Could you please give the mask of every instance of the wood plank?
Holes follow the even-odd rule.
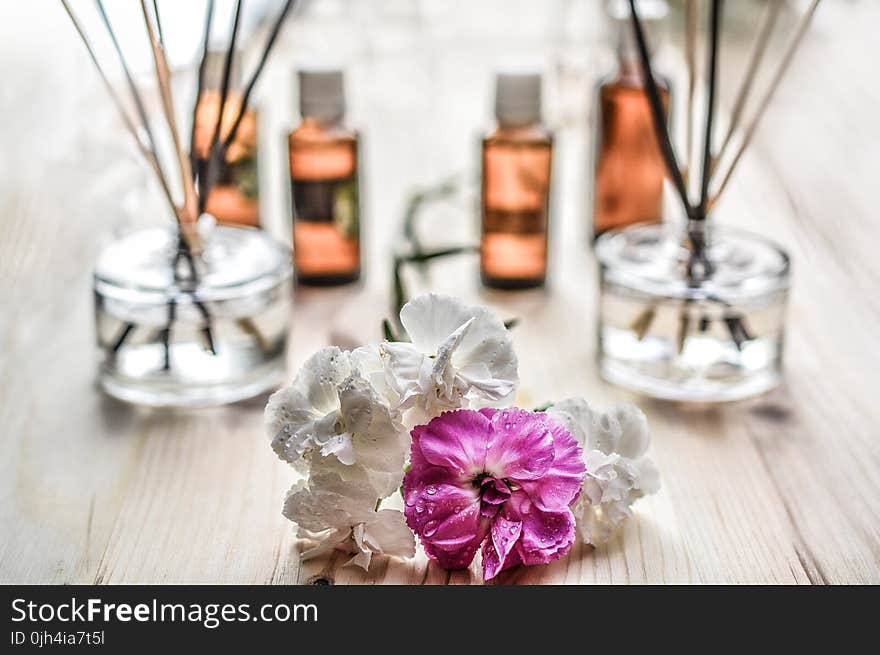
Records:
[[[351,62],[352,112],[367,131],[368,260],[364,284],[344,289],[297,292],[291,330],[290,375],[318,346],[378,340],[380,320],[390,312],[388,255],[408,191],[457,171],[472,172],[475,131],[488,114],[490,74],[498,51],[515,36],[525,53],[543,56],[554,76],[547,100],[559,129],[551,285],[546,293],[495,294],[479,288],[473,256],[439,262],[426,281],[409,274],[412,289],[432,288],[491,305],[505,318],[520,317],[514,336],[523,381],[518,403],[526,408],[569,395],[583,395],[598,404],[635,400],[647,411],[653,431],[652,455],[662,472],[662,490],[636,504],[636,515],[610,543],[597,549],[577,543],[567,557],[550,565],[504,572],[498,583],[880,583],[880,351],[875,344],[880,315],[876,165],[880,151],[880,94],[869,49],[880,8],[873,2],[823,3],[812,31],[720,207],[716,219],[759,232],[787,245],[794,262],[784,387],[755,400],[713,407],[693,407],[638,398],[598,380],[595,363],[596,270],[583,230],[589,86],[604,66],[590,2],[517,5],[530,19],[487,25],[500,3],[486,0],[464,14],[434,6],[424,13],[359,16],[306,15],[290,31],[264,86],[267,162],[284,159],[277,136],[289,116],[289,62],[338,44]],[[294,473],[270,451],[262,427],[263,398],[225,408],[171,412],[132,408],[105,398],[95,388],[90,268],[100,248],[120,226],[156,222],[160,209],[143,167],[133,155],[62,14],[24,9],[25,18],[0,17],[0,70],[9,88],[24,89],[17,101],[2,95],[4,160],[0,166],[0,457],[0,582],[139,582],[479,584],[479,569],[448,573],[419,553],[411,562],[379,557],[368,573],[346,566],[343,553],[302,563],[292,526],[279,512]],[[473,242],[477,230],[468,198],[425,215],[449,243]],[[733,25],[722,76],[728,98],[749,39]],[[276,234],[283,237],[285,180],[275,171],[271,221]]]

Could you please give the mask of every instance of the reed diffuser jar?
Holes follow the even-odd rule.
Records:
[[[100,359],[99,384],[110,395],[128,402],[152,406],[202,406],[224,404],[251,397],[277,386],[284,378],[292,271],[289,251],[257,229],[217,225],[204,240],[203,251],[197,261],[198,276],[194,279],[179,254],[177,231],[158,228],[138,231],[111,243],[100,255],[94,274],[95,318]]]
[[[790,277],[789,257],[773,243],[745,231],[713,225],[708,232],[705,247],[711,273],[696,277],[690,267],[693,253],[674,225],[636,225],[604,234],[597,242],[596,251],[600,269],[599,319],[599,365],[602,376],[610,382],[658,398],[688,401],[715,401],[736,400],[761,393],[777,385],[781,380],[785,317]]]
[[[248,101],[295,0],[287,0],[272,22],[256,65],[243,88],[233,89],[242,3],[236,3],[229,41],[223,53],[213,55],[209,50],[215,3],[206,4],[188,148],[176,113],[158,3],[140,2],[144,29],[151,51],[166,140],[162,142],[137,84],[113,24],[100,1],[95,4],[123,73],[129,102],[107,74],[105,64],[68,0],[61,2],[145,163],[151,168],[177,225],[174,229],[146,229],[111,243],[101,254],[94,273],[96,329],[101,359],[99,381],[106,393],[129,402],[157,406],[191,406],[223,404],[254,396],[275,386],[283,379],[292,272],[290,253],[257,229],[216,225],[216,218],[229,220],[211,200],[235,172],[234,168],[251,155],[247,134],[254,127]],[[160,142],[174,155],[175,166],[162,165]],[[219,91],[211,90],[209,68],[220,74]],[[205,119],[205,97],[211,98],[209,116]]]
[[[718,61],[723,5],[722,0],[687,1],[685,56],[688,68],[687,141],[681,166],[670,134],[664,103],[651,63],[651,56],[636,0],[629,0],[632,28],[650,108],[653,127],[671,185],[680,200],[685,221],[683,229],[669,225],[638,225],[602,235],[595,248],[600,265],[599,364],[603,377],[616,384],[660,398],[687,401],[720,401],[741,399],[768,390],[781,382],[785,316],[790,279],[789,259],[784,251],[765,239],[740,230],[715,225],[711,213],[756,130],[759,121],[806,30],[820,0],[814,0],[802,16],[755,114],[748,120],[732,156],[725,158],[725,149],[730,146],[776,18],[778,3],[769,3],[722,144],[717,149],[712,141],[719,68]],[[701,4],[708,7],[705,74],[697,74],[696,55]],[[693,151],[696,116],[701,113],[702,150],[699,165]],[[695,88],[700,78],[705,78],[705,106],[702,112],[696,111]],[[699,186],[699,197],[692,199],[692,186]]]

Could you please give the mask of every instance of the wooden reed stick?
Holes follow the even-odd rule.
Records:
[[[102,0],[95,0],[96,6],[107,31],[109,35],[122,69],[136,110],[153,151],[158,153],[158,149],[145,106],[139,91],[128,66],[126,60],[111,23],[105,10]]]
[[[170,72],[164,51],[156,35],[145,0],[140,0],[144,20],[153,55],[158,84],[162,101],[162,106],[172,139],[179,165],[184,193],[184,201],[180,217],[183,234],[191,251],[196,252],[200,251],[200,243],[195,225],[198,218],[198,202],[193,181],[193,176],[188,153],[184,152],[177,127],[170,85]]]
[[[198,73],[197,86],[192,114],[190,142],[190,155],[191,165],[195,170],[197,163],[197,154],[195,151],[196,144],[195,143],[197,120],[201,97],[204,90],[206,69],[206,64],[208,55],[210,40],[210,34],[214,9],[214,0],[208,0],[206,11]]]
[[[151,167],[176,218],[179,219],[178,208],[174,201],[173,197],[155,151],[142,141],[138,133],[137,127],[129,115],[121,99],[100,63],[88,38],[79,21],[71,9],[67,0],[61,0],[63,7],[75,28],[112,100],[116,106],[124,124],[134,140],[138,149]]]
[[[812,0],[811,4],[800,20],[767,89],[758,104],[757,111],[745,128],[742,141],[709,204],[710,210],[726,188],[733,173],[743,154],[751,142],[761,119],[766,112],[768,106],[792,60],[795,53],[800,45],[821,0]]]
[[[689,217],[693,216],[694,208],[690,203],[685,182],[677,162],[674,149],[670,139],[666,117],[659,91],[651,66],[649,52],[634,0],[629,0],[634,31],[638,48],[642,70],[656,136],[669,174]]]
[[[753,87],[755,78],[767,48],[778,16],[783,5],[781,2],[769,2],[761,27],[752,50],[751,56],[731,110],[728,128],[713,162],[713,169],[723,157],[737,129],[750,93]]]
[[[215,170],[225,163],[225,152],[217,153],[216,149],[221,136],[224,115],[228,98],[232,65],[240,22],[241,8],[242,4],[241,0],[236,0],[231,36],[225,58],[221,86],[220,101],[217,117],[210,141],[206,157],[207,162],[199,177],[200,194],[199,199],[199,212],[204,211],[210,190],[213,185]],[[219,160],[217,165],[215,160]]]
[[[164,51],[166,47],[164,33],[162,26],[158,5],[158,0],[152,0],[153,8],[156,21],[157,30],[158,30],[159,41]]]
[[[705,114],[705,130],[703,156],[701,167],[701,184],[699,210],[699,216],[701,220],[706,218],[709,196],[709,187],[712,157],[712,135],[714,120],[718,67],[717,63],[722,5],[722,0],[712,0],[710,16],[710,38],[707,68],[708,72],[708,84]]]
[[[295,4],[295,0],[287,0],[283,8],[275,22],[268,38],[257,66],[252,75],[243,93],[238,113],[227,136],[223,142],[224,150],[228,148],[234,141],[241,122],[246,112],[252,91],[264,67],[269,56],[283,24],[289,12]]]
[[[689,181],[692,168],[693,144],[694,102],[696,87],[696,56],[698,21],[698,7],[697,0],[687,0],[686,13],[686,44],[685,55],[688,74],[688,87],[686,107],[686,145],[684,177],[686,185]]]

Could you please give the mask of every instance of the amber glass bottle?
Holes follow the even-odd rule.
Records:
[[[360,275],[360,266],[358,175],[358,134],[343,124],[344,112],[343,78],[341,71],[299,71],[301,123],[289,136],[289,152],[293,205],[294,264],[298,281],[303,284],[320,285],[336,285],[356,281]]]
[[[205,211],[213,216],[221,223],[256,227],[260,225],[257,161],[257,114],[249,109],[243,117],[235,139],[226,153],[226,163],[213,183],[205,204]],[[205,174],[208,154],[216,127],[221,104],[221,89],[225,52],[210,52],[206,60],[204,88],[196,108],[193,146],[195,165],[201,174]],[[237,91],[230,90],[227,94],[218,140],[227,136],[238,114],[241,98]],[[240,82],[236,56],[230,75],[230,89],[237,89]]]
[[[601,82],[597,88],[594,154],[593,234],[594,238],[611,229],[641,222],[658,222],[662,220],[663,192],[665,168],[653,129],[649,103],[643,84],[638,55],[632,38],[628,6],[624,15],[619,17],[618,70]],[[657,79],[662,101],[668,113],[669,105],[669,84],[658,74]],[[665,15],[665,2],[662,13],[645,14],[649,25]],[[657,2],[645,7],[658,7]]]
[[[552,134],[541,124],[540,113],[541,78],[538,74],[498,74],[496,81],[496,112],[497,126],[482,140],[481,255],[481,279],[485,286],[504,289],[521,289],[542,286],[546,280],[548,249],[548,220],[552,151]]]

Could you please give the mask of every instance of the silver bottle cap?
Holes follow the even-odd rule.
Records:
[[[336,69],[304,69],[298,71],[300,113],[302,117],[314,118],[326,122],[335,122],[341,119],[345,113],[345,100],[343,71]]]
[[[521,125],[540,122],[541,118],[541,74],[533,72],[504,72],[496,74],[495,116],[499,123]]]

